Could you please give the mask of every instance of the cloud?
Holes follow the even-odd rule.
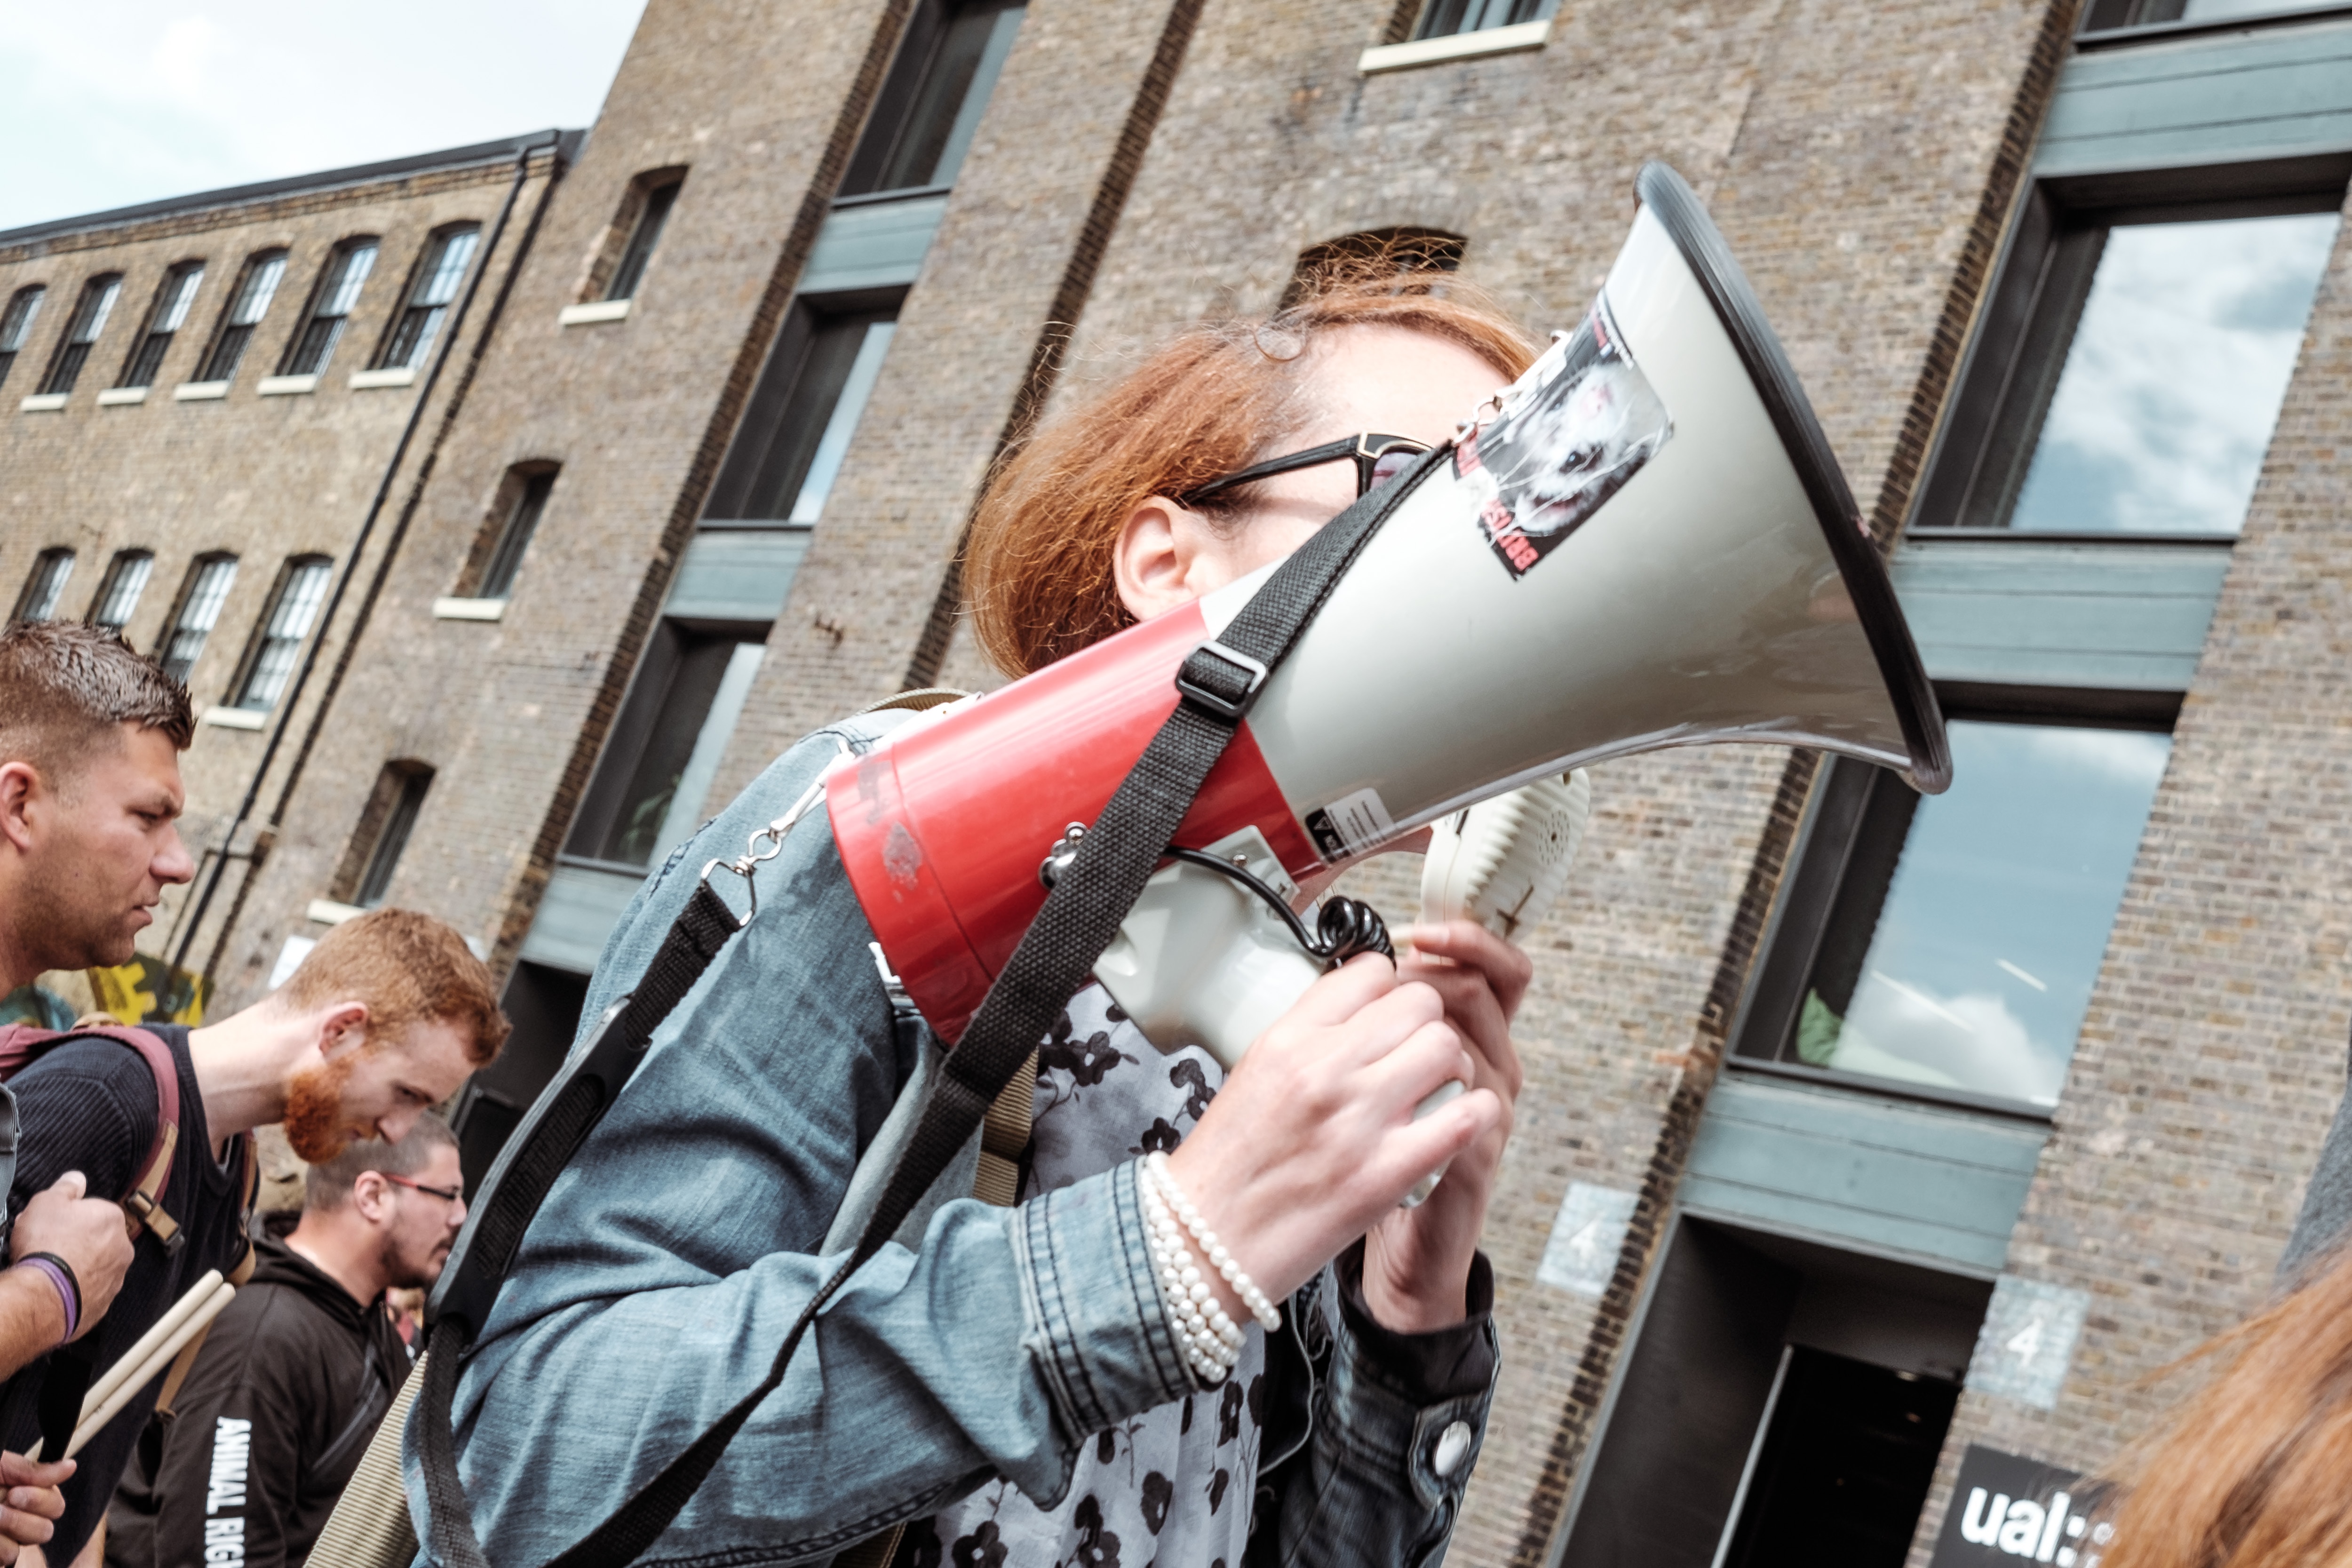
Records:
[[[1948,997],[1874,969],[1865,973],[1829,1062],[1834,1068],[1908,1080],[1940,1084],[2035,1103],[2054,1104],[2062,1087],[2072,1042],[2036,1042],[2000,995],[1979,992]]]
[[[0,143],[12,149],[8,180],[0,181],[0,229],[193,192],[497,139],[556,125],[591,124],[633,31],[645,0],[409,0],[399,8],[306,5],[297,0],[110,0],[106,5],[42,6],[26,0],[0,0]]]

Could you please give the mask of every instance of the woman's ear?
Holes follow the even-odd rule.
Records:
[[[1213,549],[1214,537],[1201,517],[1164,496],[1153,496],[1138,504],[1123,525],[1115,547],[1114,570],[1117,591],[1125,608],[1140,622],[1198,598],[1205,589],[1200,579],[1204,549]]]

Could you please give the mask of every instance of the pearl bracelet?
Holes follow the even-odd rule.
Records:
[[[1182,1223],[1207,1260],[1228,1283],[1261,1327],[1271,1333],[1281,1326],[1280,1313],[1223,1245],[1177,1184],[1165,1152],[1156,1151],[1146,1158],[1144,1168],[1158,1187],[1160,1194]]]
[[[1171,1329],[1188,1364],[1203,1386],[1220,1384],[1237,1362],[1244,1336],[1218,1302],[1186,1247],[1183,1233],[1154,1184],[1147,1178],[1138,1184],[1145,1206],[1148,1245],[1163,1289],[1163,1298]]]

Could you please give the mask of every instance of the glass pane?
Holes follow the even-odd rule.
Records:
[[[233,558],[205,562],[198,570],[164,651],[163,666],[168,675],[185,683],[211,632],[215,626],[236,573],[237,563]]]
[[[2342,0],[2188,0],[2180,14],[2180,19],[2189,22],[2213,21],[2311,10],[2333,8],[2342,4]]]
[[[1021,21],[1022,6],[982,2],[961,7],[941,34],[912,98],[889,154],[874,183],[874,190],[917,188],[950,182]]]
[[[329,584],[330,567],[323,562],[299,563],[289,573],[268,621],[237,706],[252,710],[267,710],[273,706],[289,682],[302,642],[310,631]]]
[[[5,317],[0,317],[0,352],[14,353],[21,350],[37,315],[46,293],[45,287],[33,287],[20,290],[12,298]]]
[[[829,416],[788,520],[798,524],[817,521],[875,384],[895,330],[895,322],[881,321],[868,325]]]
[[[737,646],[731,639],[709,639],[689,645],[657,691],[640,689],[632,700],[658,702],[658,715],[637,758],[602,844],[593,852],[597,858],[635,866],[646,866],[663,837],[668,816]]]
[[[118,557],[110,574],[102,602],[94,618],[97,624],[120,629],[130,621],[152,569],[153,557],[144,552]]]
[[[652,190],[646,196],[642,212],[605,296],[609,300],[633,299],[648,260],[658,241],[667,216],[682,186],[676,183]]]
[[[1949,724],[1955,782],[1947,795],[1919,800],[1865,953],[1849,983],[1817,969],[1797,1026],[1794,1055],[1811,1065],[2054,1105],[2169,748],[2170,736],[2151,732],[1957,721]]]
[[[249,267],[229,318],[231,326],[250,326],[259,321],[266,313],[284,272],[287,258],[280,254],[257,262]]]
[[[374,243],[352,247],[339,258],[339,270],[331,287],[324,291],[317,314],[323,317],[340,317],[348,315],[354,306],[362,287],[372,270],[379,248]]]
[[[22,619],[35,622],[47,621],[54,616],[64,588],[72,573],[75,559],[71,552],[51,552],[39,558],[27,589]]]
[[[199,266],[175,272],[159,298],[151,330],[163,333],[175,332],[183,326],[202,279],[203,268]]]
[[[2242,523],[2338,223],[2335,213],[2118,227],[2109,234],[2012,517],[2012,528],[2042,531],[2237,532]]]

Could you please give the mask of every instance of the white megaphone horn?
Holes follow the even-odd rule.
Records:
[[[1247,870],[1277,893],[1477,802],[1594,762],[1675,745],[1763,742],[1820,748],[1897,768],[1923,792],[1946,788],[1951,772],[1942,718],[1885,569],[1794,374],[1720,236],[1680,176],[1654,163],[1640,174],[1641,211],[1598,299],[1579,326],[1465,425],[1452,450],[1399,483],[1411,485],[1255,698],[1173,840],[1196,857],[1161,868],[1095,973],[1159,1046],[1202,1043],[1228,1063],[1322,969],[1261,896],[1207,863]],[[1179,699],[1173,677],[1187,656],[1222,633],[1264,579],[1260,573],[1111,638],[994,693],[916,720],[829,777],[829,816],[846,869],[889,964],[942,1038],[956,1039],[1045,898],[1038,869],[1073,825],[1091,824]]]

